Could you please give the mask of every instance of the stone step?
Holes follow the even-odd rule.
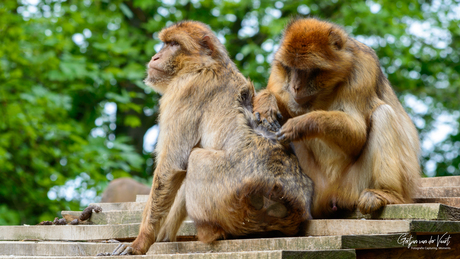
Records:
[[[90,206],[93,205],[99,206],[101,207],[103,211],[123,210],[144,210],[146,203],[144,202],[122,202],[120,203],[91,203]]]
[[[217,252],[265,251],[280,250],[319,250],[342,249],[341,238],[337,236],[332,237],[310,237],[288,238],[258,239],[236,240],[225,240],[217,241],[211,244],[205,244],[197,241],[191,242],[162,242],[153,244],[147,254],[159,254],[196,253],[205,253],[210,251]],[[0,255],[30,256],[86,256],[95,255],[102,252],[112,252],[118,245],[118,243],[101,243],[79,242],[18,242],[8,241],[6,242],[0,242]]]
[[[41,240],[70,241],[103,240],[116,239],[123,240],[128,239],[132,240],[137,237],[139,230],[140,223],[133,224],[105,225],[72,225],[28,226],[0,226],[0,240]],[[178,232],[178,236],[187,237],[192,237],[196,235],[196,230],[193,223],[185,220]]]
[[[421,182],[421,186],[424,187],[452,187],[454,186],[459,187],[460,185],[460,176],[445,176],[443,177],[430,177],[422,178]]]
[[[149,195],[136,195],[136,202],[147,202]]]
[[[121,224],[140,223],[142,219],[143,210],[114,210],[104,211],[97,213],[92,213],[91,217],[87,222],[98,225],[117,224]],[[62,211],[61,214],[63,218],[65,218],[68,223],[74,219],[79,217],[82,211]]]
[[[438,233],[439,232],[460,233],[460,221],[449,221],[439,220],[435,221],[419,220],[398,220],[341,219],[337,220],[310,220],[306,229],[306,236],[322,236],[355,235],[389,234],[413,232],[427,233],[432,232]],[[11,240],[57,240],[80,241],[90,240],[127,239],[133,239],[137,236],[140,224],[122,224],[118,225],[69,225],[59,226],[55,225],[49,226],[0,226],[0,240],[4,241]],[[182,225],[177,236],[195,236],[197,232],[192,221],[185,221]]]
[[[445,205],[438,203],[420,203],[418,204],[401,204],[389,205],[378,211],[371,214],[364,215],[357,211],[344,215],[344,218],[351,219],[359,219],[364,218],[371,219],[414,219],[437,220],[460,220],[460,208]],[[111,224],[120,224],[141,223],[143,210],[111,210],[98,213],[93,213],[89,221],[89,223],[100,225]],[[80,216],[81,212],[77,211],[62,211],[61,215],[69,222]]]
[[[413,219],[436,220],[460,220],[460,208],[449,206],[443,204],[437,203],[421,203],[419,204],[403,204],[387,205],[382,209],[378,211],[371,214],[367,214],[363,215],[358,210],[354,212],[347,216],[347,218],[361,218],[384,219]]]
[[[251,251],[265,251],[282,250],[295,251],[318,250],[357,249],[386,248],[405,247],[403,243],[398,243],[400,236],[408,233],[401,233],[390,235],[367,235],[335,236],[303,237],[252,239],[221,240],[208,244],[196,241],[186,242],[159,242],[151,246],[148,254],[166,254],[197,253],[206,253],[212,251],[213,253]],[[117,247],[119,243],[72,242],[35,242],[27,241],[23,242],[7,241],[0,241],[0,255],[29,256],[89,256],[104,252],[111,252]]]
[[[414,199],[415,202],[420,203],[439,203],[450,206],[460,208],[460,197],[437,197],[435,198],[420,198]]]
[[[415,195],[415,199],[422,198],[427,198],[448,197],[460,197],[460,186],[452,186],[450,187],[428,187],[420,188],[419,192]]]
[[[49,241],[40,242],[36,241],[26,241],[22,242],[16,241],[0,241],[0,255],[27,256],[93,256],[103,252],[112,252],[120,243],[81,242]]]
[[[355,250],[349,249],[344,250],[327,250],[305,251],[284,251],[280,250],[276,251],[267,251],[245,252],[217,253],[199,253],[177,254],[164,254],[140,256],[117,256],[116,259],[134,259],[138,258],[151,259],[167,259],[171,258],[176,259],[263,259],[274,259],[313,258],[336,259],[349,259],[356,258],[356,254]],[[61,256],[45,256],[47,257],[39,256],[0,256],[1,259],[40,259],[44,258],[53,259],[64,258]],[[65,259],[88,259],[98,258],[100,257],[88,256],[66,256]]]

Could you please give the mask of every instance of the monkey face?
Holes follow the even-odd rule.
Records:
[[[180,51],[180,46],[176,41],[172,41],[164,44],[162,48],[158,53],[154,55],[150,61],[147,66],[147,77],[144,81],[147,85],[153,88],[162,95],[165,92],[167,85],[176,72],[176,68],[175,61]]]
[[[311,70],[309,69],[301,69],[285,67],[287,75],[286,80],[286,89],[290,94],[295,102],[300,105],[307,103],[313,99],[314,97],[320,90],[319,84],[317,82],[317,78],[319,71],[316,69]]]
[[[208,26],[200,22],[188,21],[184,21],[166,28],[159,32],[159,38],[164,44],[161,50],[155,55],[151,59],[147,67],[147,78],[144,80],[145,84],[151,87],[157,92],[161,94],[165,93],[172,81],[183,75],[200,70],[200,67],[205,67],[217,61],[221,61],[227,63],[229,59],[225,48],[211,31]]]
[[[320,93],[325,90],[329,92],[339,83],[343,81],[347,78],[351,64],[349,56],[350,54],[346,48],[347,36],[343,31],[331,24],[314,19],[303,19],[294,21],[286,28],[281,45],[275,56],[274,69],[281,70],[279,74],[284,76],[285,90],[289,92],[293,101],[299,105],[304,105],[310,102]]]

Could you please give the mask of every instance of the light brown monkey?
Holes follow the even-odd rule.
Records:
[[[361,212],[366,214],[376,210],[387,204],[394,204],[410,202],[420,176],[419,158],[419,142],[416,129],[394,93],[389,82],[382,72],[377,56],[372,49],[348,36],[344,30],[334,24],[311,18],[294,20],[286,27],[280,46],[275,55],[267,88],[259,93],[255,98],[254,111],[258,117],[276,129],[277,119],[281,118],[282,127],[277,133],[278,139],[293,142],[294,149],[304,171],[315,183],[315,193],[312,206],[312,214],[314,218],[333,217],[338,208],[351,210],[357,207]]]
[[[187,214],[195,222],[198,239],[204,242],[211,242],[217,239],[274,231],[289,235],[297,234],[310,215],[310,205],[313,188],[312,182],[301,170],[296,157],[277,141],[275,135],[257,126],[252,113],[252,101],[255,93],[253,85],[245,79],[230,59],[224,47],[208,27],[200,22],[184,21],[166,28],[159,33],[159,37],[164,43],[162,50],[153,57],[148,66],[148,76],[145,82],[161,94],[159,123],[160,131],[156,149],[157,166],[155,170],[152,188],[143,216],[138,237],[123,253],[117,250],[116,254],[145,254],[154,241],[174,240],[178,229]]]

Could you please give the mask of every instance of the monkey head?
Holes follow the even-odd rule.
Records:
[[[147,66],[147,77],[144,81],[147,85],[151,87],[157,92],[161,94],[165,93],[170,83],[181,75],[196,71],[203,67],[208,67],[210,62],[226,61],[228,56],[224,46],[219,41],[215,35],[208,26],[200,22],[192,21],[185,21],[175,24],[160,31],[159,38],[164,44],[160,51],[153,56]]]
[[[326,90],[332,91],[335,86],[346,79],[349,76],[353,58],[351,52],[347,47],[348,41],[348,37],[344,30],[334,24],[310,18],[308,19],[300,19],[294,20],[286,27],[280,47],[275,55],[275,59],[273,63],[273,71],[283,80],[284,90],[290,93],[293,100],[299,105],[303,105],[313,101],[318,94]]]

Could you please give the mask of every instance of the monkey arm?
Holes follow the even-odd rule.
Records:
[[[365,143],[367,138],[367,134],[366,125],[363,116],[353,116],[341,111],[314,111],[309,113],[289,119],[277,134],[279,140],[287,141],[291,141],[303,139],[317,138],[321,139],[333,148],[336,148],[351,156],[355,156],[359,154]]]

